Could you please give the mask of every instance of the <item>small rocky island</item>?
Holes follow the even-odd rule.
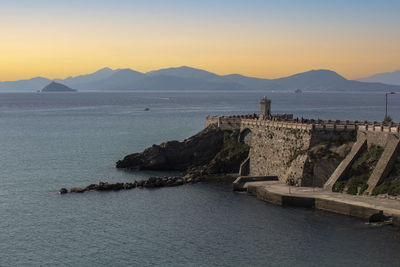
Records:
[[[69,88],[69,87],[64,85],[60,83],[55,82],[53,81],[42,89],[41,92],[77,92],[77,90]]]

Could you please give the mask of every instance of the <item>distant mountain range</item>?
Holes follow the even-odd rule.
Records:
[[[55,79],[54,81],[75,89],[82,91],[105,90],[215,90],[257,90],[294,91],[298,89],[306,91],[400,91],[400,85],[390,85],[377,82],[365,82],[346,79],[335,72],[328,70],[313,70],[278,79],[267,79],[248,77],[239,74],[223,75],[218,75],[204,70],[183,66],[184,67],[162,69],[145,73],[138,72],[130,69],[117,69],[103,68],[91,74],[77,76],[64,79]],[[40,76],[34,79],[5,82],[0,82],[0,91],[37,91],[53,81]]]
[[[382,73],[373,75],[373,76],[368,77],[359,79],[359,81],[366,82],[377,82],[394,85],[400,85],[400,70],[396,70],[398,71]]]

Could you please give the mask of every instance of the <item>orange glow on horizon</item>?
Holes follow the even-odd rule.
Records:
[[[234,21],[234,24],[218,20],[193,21],[189,19],[183,22],[174,17],[164,21],[151,20],[142,14],[132,18],[124,15],[107,20],[99,17],[83,18],[79,17],[61,18],[49,15],[40,17],[28,15],[22,19],[18,20],[11,16],[0,17],[0,24],[9,26],[1,29],[2,42],[0,42],[0,81],[18,80],[40,76],[52,79],[91,73],[103,67],[118,68],[130,68],[138,71],[145,72],[157,69],[184,65],[202,69],[222,75],[236,73],[248,76],[263,78],[278,78],[314,69],[330,69],[349,79],[355,79],[378,73],[400,69],[400,36],[376,30],[381,36],[376,36],[365,30],[347,29],[345,24],[340,30],[316,25],[312,28],[303,27],[294,29],[291,23],[270,24],[263,22]]]

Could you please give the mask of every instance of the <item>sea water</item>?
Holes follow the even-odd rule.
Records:
[[[161,172],[128,172],[115,169],[115,162],[128,154],[141,151],[149,146],[169,140],[182,140],[196,133],[203,128],[205,115],[223,115],[257,113],[259,109],[259,99],[265,95],[272,99],[273,113],[293,113],[299,117],[320,119],[383,120],[385,109],[384,93],[317,93],[213,92],[162,92],[66,93],[0,93],[0,266],[398,266],[400,262],[400,231],[392,227],[373,227],[358,219],[306,209],[284,208],[266,203],[244,194],[233,193],[229,185],[199,184],[157,189],[135,189],[128,191],[57,195],[61,187],[81,187],[101,181],[114,182],[128,182],[156,175],[169,175]],[[400,120],[400,97],[394,95],[389,98],[388,112],[393,119]]]

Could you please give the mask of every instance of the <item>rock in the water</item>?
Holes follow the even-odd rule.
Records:
[[[71,188],[70,191],[72,193],[82,193],[86,191],[86,189],[84,188],[79,188],[73,187],[75,188]]]
[[[64,194],[68,193],[68,190],[66,188],[62,188],[59,190],[59,194]]]
[[[151,177],[146,180],[139,180],[132,183],[115,183],[113,184],[105,182],[99,182],[99,184],[90,184],[84,188],[80,188],[76,187],[70,189],[69,193],[82,193],[88,191],[110,191],[129,190],[137,187],[140,188],[157,188],[167,186],[171,187],[173,186],[177,186],[185,184],[185,179],[178,177]],[[65,188],[61,188],[59,192],[61,194],[65,194],[69,191]],[[196,182],[200,182],[199,178]]]
[[[385,216],[383,213],[383,211],[379,211],[379,213],[374,214],[369,217],[369,222],[372,223],[383,222],[387,221],[392,217],[388,216]]]

